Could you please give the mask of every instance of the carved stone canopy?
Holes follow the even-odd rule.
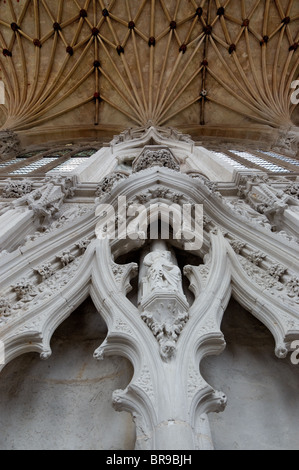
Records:
[[[169,148],[162,146],[146,146],[138,157],[134,160],[133,165],[133,172],[138,172],[142,170],[156,166],[160,167],[164,167],[180,172],[180,166],[179,162],[173,154]]]

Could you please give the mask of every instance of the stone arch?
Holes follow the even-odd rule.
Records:
[[[14,449],[59,450],[88,450],[115,449],[132,450],[135,442],[135,427],[130,416],[125,413],[119,414],[113,410],[111,396],[114,389],[127,386],[132,377],[132,368],[126,360],[120,357],[108,358],[103,362],[95,362],[92,355],[97,345],[105,338],[107,331],[106,326],[89,297],[56,329],[51,341],[53,353],[47,362],[40,361],[38,355],[33,353],[24,354],[11,362],[5,367],[0,376],[1,401],[0,406],[1,421],[3,428],[0,439],[2,449]]]
[[[291,364],[289,358],[283,359],[277,359],[273,353],[274,341],[270,331],[246,309],[233,299],[229,304],[224,314],[221,328],[226,340],[226,347],[222,354],[217,357],[207,357],[202,361],[201,370],[203,377],[216,388],[221,388],[227,397],[227,406],[223,413],[217,414],[209,413],[211,436],[217,450],[268,450],[277,448],[294,449],[298,446],[296,442],[298,417],[298,373],[297,366]],[[279,401],[279,408],[274,404]]]

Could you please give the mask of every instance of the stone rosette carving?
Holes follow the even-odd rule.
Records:
[[[23,301],[24,302],[31,302],[33,298],[37,295],[34,285],[27,280],[23,279],[13,286],[12,287],[13,291],[17,294],[18,299]]]
[[[81,240],[76,244],[76,246],[81,252],[81,254],[84,254],[86,251],[91,242],[91,240],[87,238],[85,238]]]
[[[287,282],[286,286],[287,286],[288,295],[291,297],[299,297],[299,277],[294,276]]]
[[[259,266],[262,261],[266,258],[266,255],[260,251],[256,252],[252,252],[250,253],[246,256],[248,260],[252,263],[257,266]]]
[[[142,369],[136,382],[137,385],[143,390],[144,390],[147,395],[152,399],[154,398],[154,392],[151,377],[150,372],[147,366],[144,365]]]
[[[44,281],[49,278],[54,274],[54,270],[51,264],[49,263],[45,264],[44,264],[35,269],[35,273],[36,272],[41,276],[42,280],[43,281]]]
[[[283,266],[279,264],[274,264],[268,268],[267,273],[271,276],[276,280],[279,281],[280,279],[287,270],[286,267]]]
[[[240,254],[245,247],[246,247],[246,243],[242,242],[242,241],[235,239],[234,239],[230,241],[230,245],[231,245],[236,254]]]
[[[68,250],[66,250],[56,257],[61,261],[62,266],[65,267],[67,266],[75,260],[75,256]]]
[[[0,317],[9,317],[11,314],[11,305],[10,301],[4,298],[0,298]]]

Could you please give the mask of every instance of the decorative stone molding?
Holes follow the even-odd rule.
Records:
[[[234,250],[236,254],[240,254],[245,247],[246,247],[246,243],[243,242],[239,240],[234,239],[230,241],[230,244]]]
[[[32,182],[28,180],[18,181],[12,181],[10,180],[4,188],[3,191],[2,197],[4,198],[11,199],[9,198],[14,199],[20,198],[32,192],[33,188],[32,186]]]
[[[186,200],[186,196],[179,192],[172,191],[168,188],[160,186],[156,188],[149,189],[145,192],[140,193],[135,196],[134,199],[137,203],[144,205],[145,204],[156,199],[165,199],[170,201],[175,204],[181,204],[182,200]],[[133,202],[132,200],[129,204]]]
[[[144,310],[141,315],[142,318],[151,330],[159,343],[160,347],[160,354],[164,361],[168,361],[174,356],[178,339],[183,329],[189,318],[189,315],[187,311],[187,305],[179,301],[182,299],[176,297],[176,295],[166,297],[161,294],[156,294],[155,300],[144,305]]]
[[[141,281],[141,300],[140,304],[141,312],[141,317],[151,330],[159,343],[161,356],[166,361],[172,358],[176,349],[176,343],[183,329],[189,318],[188,309],[188,304],[182,289],[182,277],[179,267],[175,265],[171,257],[171,252],[155,248],[145,256],[143,263],[146,268],[146,274]]]
[[[284,274],[286,272],[286,268],[280,265],[274,265],[270,266],[267,270],[260,268],[244,258],[241,258],[240,261],[246,273],[251,280],[258,285],[260,290],[268,293],[269,295],[274,297],[275,301],[279,301],[291,306],[294,306],[298,300],[295,295],[290,295],[291,291],[290,285],[281,282],[281,278]]]
[[[65,267],[67,266],[75,260],[75,256],[71,254],[71,252],[67,250],[65,251],[63,251],[59,256],[58,254],[57,259],[59,259],[63,267]]]
[[[209,217],[205,215],[203,217],[203,227],[206,228],[211,224],[213,223],[212,219]]]
[[[154,396],[153,383],[151,375],[148,366],[144,365],[142,369],[136,382],[136,383],[150,398],[150,399],[154,401],[155,397]]]
[[[266,258],[266,255],[260,251],[256,252],[251,252],[246,256],[248,260],[256,266],[259,266],[262,261]]]
[[[270,266],[266,272],[276,280],[279,281],[280,279],[287,270],[284,266],[277,264]]]
[[[128,173],[119,171],[111,174],[105,177],[97,187],[96,191],[95,196],[100,200],[111,193],[111,191],[116,184],[122,180],[123,180],[129,177]]]
[[[155,148],[151,147],[145,147],[141,155],[136,158],[133,163],[133,172],[138,172],[150,168],[157,166],[171,169],[175,171],[180,171],[180,166],[172,153],[169,148],[159,147]]]
[[[48,182],[41,189],[37,189],[24,199],[28,205],[29,209],[33,211],[34,217],[38,220],[40,224],[45,230],[49,225],[53,218],[57,217],[61,206],[65,197],[60,185],[56,185],[52,182]]]
[[[115,263],[111,261],[111,267],[114,277],[115,281],[119,287],[120,289],[125,295],[129,293],[132,289],[130,282],[133,278],[137,276],[138,272],[138,266],[136,263],[132,263],[124,265],[120,265]]]
[[[267,230],[271,230],[272,226],[268,219],[265,215],[260,213],[255,209],[253,208],[247,203],[243,200],[239,199],[237,200],[231,200],[225,203],[230,207],[232,211],[239,215],[240,217],[249,221],[253,224],[255,224],[266,229]]]
[[[205,413],[223,410],[227,400],[222,392],[215,391],[200,375],[200,362],[204,356],[221,353],[226,344],[220,328],[223,315],[232,295],[248,310],[268,327],[275,339],[275,352],[278,357],[285,357],[293,340],[299,337],[298,303],[299,273],[295,261],[299,255],[298,246],[282,236],[271,232],[271,224],[265,214],[261,214],[243,199],[236,199],[237,187],[232,181],[220,199],[216,191],[222,191],[222,185],[208,187],[202,178],[193,178],[167,167],[151,166],[145,170],[106,182],[98,194],[106,198],[105,202],[116,208],[119,196],[127,195],[129,202],[141,201],[148,205],[154,200],[163,199],[163,203],[170,204],[175,200],[180,209],[185,202],[204,205],[204,225],[206,229],[202,246],[192,254],[205,261],[199,267],[188,264],[181,269],[190,282],[190,290],[194,296],[192,305],[187,303],[182,286],[182,275],[173,256],[165,255],[166,262],[158,268],[146,255],[155,251],[147,240],[100,240],[95,238],[96,219],[94,208],[95,183],[83,187],[81,195],[91,194],[89,203],[83,204],[79,196],[80,186],[73,180],[68,183],[70,188],[77,188],[69,193],[60,179],[35,183],[35,190],[13,202],[26,209],[36,203],[58,204],[58,212],[46,220],[43,232],[38,230],[38,219],[31,220],[33,236],[29,233],[27,243],[19,251],[0,258],[1,270],[0,339],[4,341],[8,362],[23,353],[31,351],[39,352],[44,360],[51,355],[50,340],[54,331],[89,295],[108,326],[107,338],[94,353],[95,358],[102,360],[108,356],[120,355],[130,360],[134,369],[133,379],[125,390],[115,391],[113,400],[116,408],[130,412],[136,423],[136,449],[172,449],[174,438],[186,449],[203,449],[197,424]],[[274,196],[289,205],[295,202],[294,194],[287,194],[291,180],[271,177],[267,182]],[[141,149],[150,143],[151,130],[139,137],[132,131],[133,137],[113,146],[130,155],[130,148]],[[139,273],[138,300],[135,305],[126,297],[131,287],[130,280]],[[242,188],[253,196],[254,185],[262,187],[266,180],[263,176],[244,181]],[[123,256],[139,249],[141,254],[136,263],[121,265],[114,262]],[[172,239],[163,251],[174,252],[183,247]],[[180,140],[177,144],[180,149],[190,149],[189,143]],[[53,262],[53,273],[49,260],[57,258],[62,262]],[[163,399],[166,390],[177,390]],[[76,194],[70,202],[64,200],[72,194]],[[11,288],[12,278],[16,279],[16,285]],[[158,131],[154,138],[162,138]],[[162,147],[166,142],[156,142]],[[285,227],[283,218],[280,226]]]
[[[51,264],[50,263],[44,264],[34,270],[41,276],[42,281],[44,281],[52,276],[54,272],[54,270]]]
[[[0,318],[3,317],[9,317],[11,314],[11,304],[7,299],[3,298],[1,298],[0,301]]]
[[[221,264],[226,258],[225,242],[221,234],[212,235],[213,255],[210,259],[211,265],[210,275],[204,290],[191,308],[189,319],[180,330],[175,344],[176,354],[163,358],[155,336],[145,324],[142,329],[142,319],[138,310],[125,298],[120,302],[120,292],[118,287],[122,273],[116,268],[110,273],[104,270],[110,257],[108,240],[96,240],[97,250],[92,278],[94,283],[91,293],[94,302],[101,311],[108,325],[113,319],[113,324],[105,341],[95,353],[96,358],[101,359],[124,348],[124,353],[130,357],[135,369],[134,379],[125,390],[116,391],[113,395],[113,404],[116,409],[130,411],[138,424],[136,448],[153,448],[169,448],[170,442],[166,436],[167,422],[174,420],[173,429],[180,434],[186,446],[192,446],[192,426],[195,410],[207,409],[207,396],[210,410],[221,410],[225,404],[225,399],[222,393],[215,392],[200,376],[196,379],[197,387],[192,379],[194,393],[192,397],[190,386],[176,396],[171,397],[167,407],[162,407],[159,398],[165,385],[158,379],[167,364],[172,364],[168,372],[168,385],[171,389],[177,382],[177,376],[186,374],[192,356],[191,351],[196,352],[202,340],[201,354],[205,355],[205,340],[211,350],[211,341],[207,339],[213,337],[213,351],[223,348],[223,339],[216,318],[222,318],[223,306],[228,302],[230,279],[224,273],[230,268],[228,263]],[[146,270],[141,276],[147,279],[139,305],[142,310],[148,300],[159,298],[163,292],[169,297],[173,293],[173,298],[177,301],[180,295],[179,277],[175,276],[167,281],[160,270],[152,272]],[[212,321],[207,313],[207,309],[217,317]],[[201,400],[205,403],[204,408],[197,407]],[[215,266],[220,262],[222,267],[220,271]],[[220,293],[215,299],[214,288]],[[164,437],[162,443],[159,436],[162,431]],[[152,263],[148,262],[148,269],[152,268]],[[169,273],[174,269],[171,263]],[[201,297],[204,291],[208,297]],[[137,330],[140,334],[132,336]],[[203,317],[199,312],[206,312]],[[187,376],[186,383],[191,383]],[[152,280],[148,283],[148,275]],[[96,286],[102,286],[100,291]],[[185,408],[187,402],[189,411]],[[199,334],[203,330],[204,336]],[[117,326],[121,323],[121,329]],[[169,352],[166,347],[165,353]],[[109,302],[107,295],[109,291]]]
[[[287,282],[286,287],[287,285],[288,295],[290,297],[299,297],[299,277],[296,277],[294,276]]]
[[[214,194],[215,193],[217,192],[218,188],[218,184],[217,182],[213,182],[206,179],[204,179],[204,183],[207,188],[208,188],[210,192]],[[220,194],[219,192],[218,195]]]
[[[23,279],[13,286],[12,286],[14,293],[15,291],[19,300],[22,300],[22,302],[31,302],[32,300],[37,294],[35,290],[34,285],[25,279]]]
[[[186,150],[193,151],[194,142],[189,135],[181,133],[175,129],[170,127],[166,128],[160,128],[154,127],[152,123],[149,120],[148,126],[142,128],[126,130],[117,136],[115,136],[110,145],[113,153],[117,149],[120,151],[127,148],[131,148],[142,147],[146,145],[161,145],[169,147],[173,145],[177,148],[180,148]]]
[[[84,254],[86,251],[91,242],[91,240],[87,238],[83,238],[85,239],[80,240],[76,245],[81,252],[81,254]]]
[[[295,199],[299,199],[299,184],[297,183],[291,183],[290,185],[289,183],[285,189],[285,193],[295,198]]]
[[[90,207],[90,204],[64,204],[60,208],[60,213],[56,215],[58,216],[57,220],[50,222],[47,228],[37,231],[32,234],[28,235],[25,239],[25,245],[29,244],[42,237],[48,237],[51,233],[63,228],[67,224],[77,220],[84,216],[94,212],[94,206]],[[88,246],[90,244],[87,242]]]
[[[196,266],[186,265],[184,268],[184,275],[189,279],[190,283],[189,289],[192,291],[196,298],[197,298],[202,291],[203,291],[207,284],[207,280],[210,273],[210,269],[211,267],[209,258],[205,257],[205,264],[195,267]]]

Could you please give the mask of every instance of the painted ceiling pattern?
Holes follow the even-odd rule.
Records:
[[[1,107],[5,115],[4,127],[19,131],[41,126],[66,124],[75,125],[81,120],[88,126],[108,124],[112,121],[125,126],[145,126],[149,121],[158,126],[168,125],[181,126],[187,123],[194,126],[213,125],[265,125],[277,128],[291,126],[296,106],[291,103],[291,84],[298,76],[299,54],[299,3],[295,0],[84,0],[0,0],[0,57],[1,75],[6,87],[6,103]]]

